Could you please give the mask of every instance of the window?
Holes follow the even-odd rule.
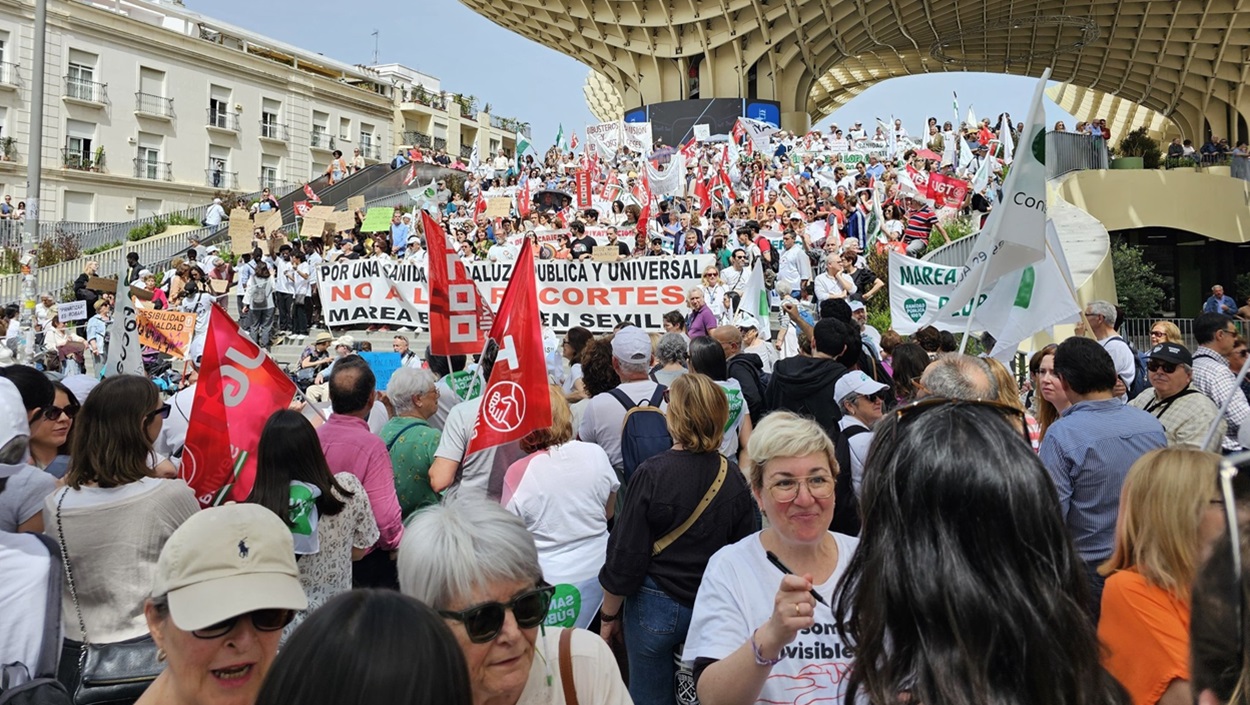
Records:
[[[362,122],[359,140],[360,147],[362,155],[373,160],[378,158],[374,142],[375,138],[373,126]]]
[[[66,143],[63,158],[63,166],[67,168],[80,169],[88,169],[92,167],[93,143],[96,126],[91,123],[71,119],[66,121]]]
[[[500,141],[497,139],[490,139],[489,144],[489,154],[494,155],[500,151],[501,147]]]
[[[339,139],[345,141],[350,141],[351,129],[351,122],[350,118],[340,118],[339,123]]]
[[[158,135],[140,132],[138,138],[135,175],[139,178],[156,179],[166,179],[168,170],[167,166],[161,163],[160,159],[162,143],[162,137]]]
[[[281,103],[268,99],[262,100],[261,123],[261,137],[270,139],[285,140],[284,130],[280,122]]]
[[[236,129],[233,122],[230,108],[231,94],[230,89],[214,85],[210,87],[210,95],[208,111],[208,126],[224,129]]]
[[[139,90],[136,96],[136,111],[150,115],[172,117],[172,100],[165,97],[165,72],[147,67],[140,67],[139,80]]]
[[[312,116],[311,139],[310,143],[312,147],[324,149],[333,149],[328,128],[329,120],[329,114],[322,112],[314,111]]]
[[[67,97],[85,101],[102,102],[99,86],[95,81],[98,57],[93,54],[71,49],[69,53],[69,60],[66,78],[66,93]]]
[[[64,220],[74,222],[94,222],[93,208],[95,195],[89,192],[67,191],[63,193],[62,205],[62,216]]]
[[[16,66],[8,61],[9,55],[9,36],[8,32],[0,32],[0,83],[9,84],[14,84],[16,80],[15,70]]]
[[[209,145],[208,164],[206,168],[206,185],[215,188],[223,188],[232,189],[237,188],[235,175],[231,170],[231,148],[217,145]]]
[[[260,184],[262,188],[276,189],[279,184],[280,180],[280,169],[281,161],[280,157],[269,155],[263,155],[260,178]]]

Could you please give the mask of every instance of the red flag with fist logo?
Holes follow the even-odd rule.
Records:
[[[535,430],[550,428],[552,417],[542,336],[542,320],[539,312],[532,245],[529,240],[525,240],[512,270],[512,275],[499,306],[489,338],[499,346],[489,380],[482,395],[478,416],[465,455],[520,439]]]

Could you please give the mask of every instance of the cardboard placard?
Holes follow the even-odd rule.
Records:
[[[68,323],[87,319],[87,304],[85,300],[78,300],[71,302],[64,302],[57,304],[56,310],[56,314],[60,321]]]
[[[276,255],[283,245],[289,244],[289,240],[283,235],[279,234],[268,238],[268,247],[270,256]]]
[[[196,314],[169,310],[141,309],[136,314],[140,342],[144,345],[176,358],[184,358],[194,335]]]
[[[271,234],[276,231],[282,229],[283,225],[283,220],[281,210],[274,210],[257,214],[255,224],[264,227],[267,234]]]
[[[375,207],[369,209],[361,225],[361,232],[368,233],[385,232],[389,232],[391,228],[391,221],[394,215],[395,209],[392,207]]]
[[[693,126],[693,138],[698,142],[703,142],[708,140],[710,136],[710,125],[706,124],[697,124]]]
[[[325,223],[325,219],[320,217],[315,217],[310,214],[306,216],[303,220],[300,231],[300,237],[305,240],[322,238],[323,228]]]
[[[354,211],[347,211],[343,212],[337,212],[333,215],[337,216],[336,232],[340,232],[352,230],[355,226],[355,215]]]
[[[510,215],[511,209],[512,199],[507,197],[496,197],[487,199],[487,205],[485,211],[485,215],[489,218],[505,218]]]
[[[592,251],[592,260],[598,262],[605,262],[616,261],[619,256],[619,248],[615,245],[600,245],[594,247]]]
[[[113,278],[103,278],[93,276],[88,279],[86,286],[87,289],[100,292],[116,293],[117,289],[117,280]]]
[[[365,208],[365,200],[363,196],[364,195],[350,196],[347,203],[347,209],[349,213],[354,213]]]
[[[228,234],[231,242],[231,251],[236,254],[242,254],[251,250],[252,246],[253,223],[245,209],[237,208],[230,213]]]
[[[226,293],[229,289],[231,283],[225,280],[208,278],[209,287],[211,292],[218,295]]]
[[[326,205],[315,205],[305,215],[306,218],[315,218],[328,219],[334,212],[334,207]]]
[[[144,301],[151,301],[154,297],[153,292],[147,289],[131,285],[129,288],[129,293],[132,298],[137,298]]]
[[[385,391],[394,372],[402,366],[400,353],[394,352],[360,352],[360,356],[368,363],[375,375],[376,381],[376,390]]]

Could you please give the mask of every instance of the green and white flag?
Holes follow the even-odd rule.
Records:
[[[419,189],[408,190],[410,197],[418,209],[424,209],[428,211],[433,215],[437,215],[437,191],[436,180],[432,179],[427,185]]]
[[[558,132],[555,143],[556,148],[562,153],[570,151],[567,138],[566,138],[561,122]]]
[[[746,317],[751,317],[750,323],[756,327],[760,338],[766,341],[771,339],[771,308],[763,272],[762,264],[757,258],[748,277],[740,301],[735,323],[741,327],[747,322]]]
[[[516,154],[518,159],[530,148],[531,144],[524,134],[518,129],[515,134]]]

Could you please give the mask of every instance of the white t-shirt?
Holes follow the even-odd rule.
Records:
[[[462,402],[453,407],[447,416],[435,457],[448,459],[457,462],[460,466],[454,486],[462,493],[472,493],[477,496],[498,500],[502,493],[504,477],[508,468],[516,461],[525,456],[518,443],[512,442],[478,451],[466,456],[465,452],[477,419],[482,397]]]
[[[605,508],[609,496],[619,488],[620,483],[604,451],[595,445],[578,441],[570,441],[562,445],[534,453],[512,464],[507,471],[501,501],[509,511],[521,517],[535,540],[544,577],[549,584],[574,583],[597,575],[605,560],[608,538],[608,531]]]
[[[576,362],[571,364],[568,373],[565,378],[563,384],[563,389],[566,394],[572,393],[577,380],[583,377],[582,367],[581,363]]]
[[[832,297],[843,298],[857,291],[857,287],[849,277],[843,274],[842,278],[848,280],[849,288],[844,287],[840,278],[832,276],[825,272],[816,277],[814,281],[814,294],[817,301],[823,301]]]
[[[1124,383],[1126,387],[1130,387],[1136,378],[1136,362],[1133,354],[1127,343],[1117,335],[1113,335],[1098,341],[1112,358],[1118,376]],[[1127,403],[1127,395],[1122,395],[1119,399]]]
[[[288,276],[292,273],[293,266],[290,261],[282,258],[277,258],[275,263],[276,269],[272,278],[275,292],[289,294],[293,292],[293,279]]]
[[[778,281],[788,281],[793,283],[796,288],[802,280],[812,280],[810,260],[802,247],[796,243],[782,252],[777,277]]]
[[[0,583],[0,664],[19,662],[27,665],[32,671],[36,667],[42,642],[51,559],[50,553],[43,543],[32,535],[0,532],[0,575],[5,576]]]
[[[728,459],[737,461],[739,448],[739,433],[744,419],[749,417],[749,409],[747,401],[742,393],[739,381],[731,377],[723,381],[714,382],[725,391],[729,405],[729,416],[724,431],[724,436],[719,449],[720,454]]]
[[[860,496],[865,462],[874,434],[870,428],[867,432],[859,432],[847,440],[851,462],[851,468],[853,489],[856,496]],[[845,414],[839,422],[839,429],[844,431],[852,427],[860,427],[867,428],[860,420]]]
[[[623,470],[623,463],[621,445],[622,429],[627,409],[617,398],[608,392],[604,392],[592,397],[586,407],[579,427],[577,436],[580,440],[598,445],[607,453],[614,469],[619,471]],[[636,403],[650,399],[658,386],[656,382],[648,380],[624,382],[617,387]],[[661,402],[661,408],[666,410],[666,405]]]
[[[739,271],[730,266],[722,270],[720,276],[721,280],[726,291],[731,291],[739,293],[740,295],[744,293],[746,285],[750,272],[746,269]]]
[[[748,642],[753,632],[771,617],[776,593],[783,577],[782,572],[769,563],[758,532],[716,552],[709,561],[698,592],[682,657],[689,664],[700,658],[722,660]],[[839,638],[830,608],[817,604],[816,621],[812,628],[800,631],[795,640],[783,649],[784,659],[773,667],[756,701],[762,704],[843,701],[853,653]],[[830,578],[813,589],[832,605],[834,589],[845,571],[858,544],[858,538],[832,533],[838,548],[838,563]]]
[[[171,409],[169,416],[164,420],[161,430],[153,444],[154,451],[159,457],[168,458],[176,465],[180,467],[181,458],[171,456],[184,447],[195,395],[198,382],[176,393],[168,399]]]

